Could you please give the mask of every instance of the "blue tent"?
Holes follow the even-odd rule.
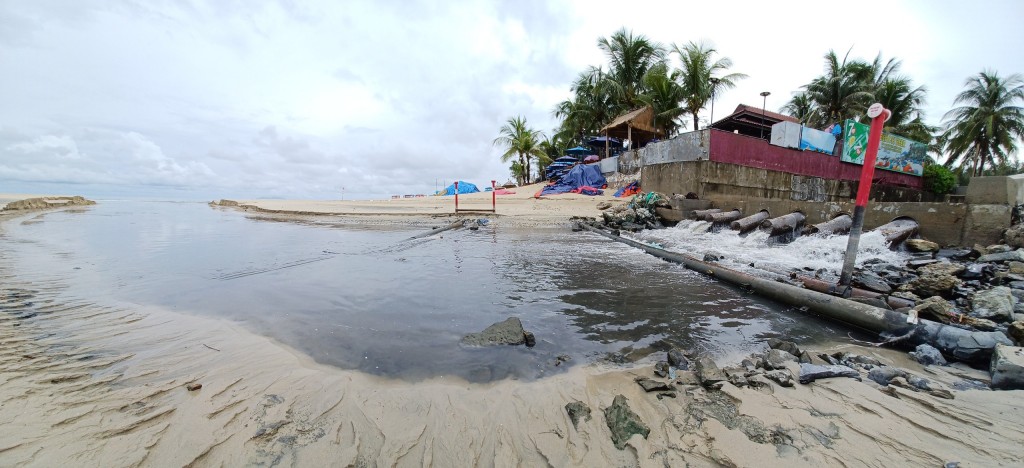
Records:
[[[480,192],[476,185],[460,180],[458,183],[458,193],[462,194]],[[443,190],[440,194],[443,195],[455,195],[455,184],[453,183]]]
[[[570,192],[583,186],[587,186],[599,189],[608,184],[597,165],[576,165],[556,183],[548,186],[543,189],[541,193],[543,195],[557,194]]]
[[[580,146],[572,148],[568,149],[564,152],[568,155],[586,155],[593,154],[593,150]]]

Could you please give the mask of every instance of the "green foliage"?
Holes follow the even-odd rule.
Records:
[[[546,156],[541,146],[541,141],[544,137],[543,133],[529,127],[524,117],[518,116],[509,119],[499,130],[499,136],[493,140],[493,145],[506,148],[501,157],[502,162],[508,162],[517,156],[522,175],[520,179],[521,184],[529,183],[531,179],[531,158],[540,158]]]
[[[924,168],[923,175],[924,188],[931,192],[939,195],[943,195],[952,191],[957,185],[957,178],[955,174],[946,167],[939,165],[929,165]]]
[[[994,71],[985,70],[976,76],[968,78],[965,83],[965,90],[956,97],[953,105],[959,105],[945,115],[944,132],[940,137],[949,155],[945,165],[949,167],[957,167],[966,173],[968,168],[973,176],[985,174],[986,166],[993,167],[1010,164],[1017,147],[1017,142],[1024,137],[1024,77],[1017,74],[1001,77]]]

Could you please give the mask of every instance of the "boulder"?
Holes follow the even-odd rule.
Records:
[[[463,337],[460,342],[465,345],[476,346],[515,345],[523,344],[526,342],[525,331],[519,318],[517,317],[510,317],[504,321],[493,324],[481,332],[468,334]]]
[[[768,379],[775,382],[783,387],[794,387],[794,382],[792,374],[789,370],[773,370],[765,373],[764,376]]]
[[[966,266],[964,271],[960,274],[960,278],[964,280],[981,279],[987,276],[991,276],[993,272],[992,264],[982,263],[973,263]]]
[[[696,374],[701,383],[705,387],[710,387],[719,382],[727,381],[727,378],[724,374],[718,367],[712,359],[706,356],[700,356],[695,362]]]
[[[604,410],[605,417],[607,426],[611,432],[611,438],[615,447],[620,450],[624,450],[627,442],[633,435],[638,434],[645,439],[649,436],[650,430],[637,415],[629,408],[627,399],[621,394],[615,396],[612,405]]]
[[[878,366],[868,371],[868,378],[873,381],[881,385],[886,386],[895,378],[900,377],[904,377],[907,375],[906,371],[889,366]]]
[[[1009,268],[1009,273],[1014,274],[1020,275],[1024,275],[1024,262],[1012,261],[1006,263]]]
[[[860,373],[856,370],[850,367],[841,365],[817,365],[804,363],[800,365],[799,382],[802,384],[807,384],[819,379],[841,377],[855,378],[857,381],[861,380]]]
[[[667,361],[670,366],[680,370],[688,370],[690,365],[689,361],[682,350],[676,349],[671,349],[667,354]]]
[[[977,317],[999,321],[1007,321],[1012,319],[1013,309],[1013,297],[1009,288],[1002,286],[998,286],[991,289],[977,292],[971,297],[972,309],[971,315]]]
[[[960,286],[962,283],[960,279],[952,275],[934,274],[923,274],[916,279],[900,287],[900,291],[909,291],[919,296],[924,297],[948,295],[954,287]]]
[[[575,401],[566,404],[565,408],[570,419],[573,425],[574,429],[578,429],[578,424],[580,420],[589,421],[591,418],[591,409],[584,403],[580,401]]]
[[[1016,346],[1024,346],[1024,321],[1015,321],[1009,325],[1006,334]]]
[[[770,338],[767,342],[770,349],[784,351],[797,357],[801,355],[801,351],[797,345],[794,342],[790,341],[781,340],[776,338]]]
[[[881,277],[879,275],[869,271],[861,271],[854,275],[854,281],[855,285],[865,289],[883,294],[889,294],[892,290],[888,283]]]
[[[927,344],[919,344],[911,354],[909,355],[923,365],[946,365],[947,363],[939,350]]]
[[[1007,262],[1011,261],[1024,262],[1024,251],[1020,250],[1014,250],[1009,252],[993,253],[983,255],[976,260],[979,262],[985,263],[994,262]]]
[[[1004,231],[1003,240],[1010,246],[1014,248],[1020,248],[1024,247],[1024,224],[1017,224],[1010,227]]]
[[[658,377],[664,378],[669,376],[670,372],[669,365],[666,361],[658,361],[654,366],[654,374]]]
[[[905,240],[905,244],[910,251],[915,252],[934,252],[939,251],[940,247],[937,243],[929,241],[922,239],[910,239],[906,241]]]
[[[1013,389],[1018,390],[1024,390],[1024,348],[1012,346],[996,345],[992,358],[990,366],[990,371],[992,375],[992,389],[998,389],[1009,390]]]
[[[668,383],[651,379],[644,377],[639,377],[634,380],[647,392],[660,391],[665,391],[672,390]]]
[[[771,349],[768,353],[765,360],[766,362],[766,368],[770,370],[774,370],[787,369],[786,363],[791,362],[798,362],[798,358],[791,353],[777,349]]]

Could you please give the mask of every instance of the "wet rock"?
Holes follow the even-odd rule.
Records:
[[[883,365],[874,357],[852,354],[844,354],[840,361],[849,366],[869,366],[874,367]]]
[[[956,390],[960,391],[975,390],[991,390],[989,386],[983,382],[975,380],[967,379],[961,379],[963,380],[958,380],[952,383],[952,387]]]
[[[574,428],[578,430],[578,424],[580,420],[589,421],[591,418],[591,409],[584,403],[580,401],[573,401],[565,405],[565,408]]]
[[[794,382],[792,374],[789,370],[773,370],[762,374],[768,379],[775,382],[783,387],[794,387]]]
[[[672,390],[668,383],[662,381],[658,381],[644,377],[639,377],[635,379],[635,382],[643,388],[646,392],[659,391],[663,391]]]
[[[678,349],[673,349],[668,352],[667,359],[670,366],[680,370],[689,370],[690,363],[683,351]]]
[[[799,381],[802,384],[807,384],[819,379],[841,377],[853,378],[860,381],[861,377],[859,372],[851,367],[840,365],[826,365],[800,364]]]
[[[912,374],[908,374],[905,378],[908,383],[915,388],[920,390],[927,391],[931,391],[932,389],[931,384],[929,380]]]
[[[970,258],[972,251],[971,249],[953,248],[947,249],[941,249],[935,253],[935,258],[942,258],[959,260],[966,259]]]
[[[526,346],[531,348],[536,345],[536,340],[535,336],[532,332],[524,331],[523,339]]]
[[[939,350],[928,344],[920,344],[914,349],[916,350],[908,354],[922,365],[938,365],[943,366],[947,364],[945,359]]]
[[[475,346],[518,345],[526,343],[526,333],[519,318],[517,317],[510,317],[504,321],[493,324],[481,332],[468,334],[463,337],[460,342],[465,345]]]
[[[657,377],[666,378],[669,374],[669,364],[664,361],[660,361],[655,364],[654,369],[654,373]]]
[[[973,309],[971,315],[978,317],[1000,321],[1007,321],[1012,319],[1013,309],[1013,297],[1008,287],[998,286],[991,289],[982,291],[975,293],[971,299]]]
[[[193,383],[186,385],[186,389],[189,391],[196,391],[202,388],[202,384],[198,383]]]
[[[966,266],[964,271],[960,274],[960,278],[964,280],[982,279],[993,274],[993,269],[991,264],[977,263],[973,263]]]
[[[800,356],[802,352],[799,348],[794,342],[790,341],[781,340],[776,338],[770,338],[767,342],[770,349],[784,351],[794,356]]]
[[[727,378],[724,374],[718,367],[712,359],[706,356],[699,356],[695,362],[696,373],[699,380],[704,387],[710,387],[720,382],[727,381]]]
[[[985,332],[977,331],[964,336],[960,336],[954,340],[940,333],[936,338],[937,347],[945,349],[952,349],[951,353],[955,359],[967,362],[977,362],[991,356],[993,350],[997,344],[1011,345],[1010,340],[1001,332]]]
[[[1024,346],[1024,321],[1015,321],[1009,325],[1007,329],[1006,334],[1010,339],[1016,346]]]
[[[617,395],[614,399],[612,405],[604,410],[605,417],[607,426],[611,432],[611,439],[615,447],[620,450],[624,450],[627,442],[633,435],[638,434],[645,439],[649,436],[650,430],[637,415],[629,408],[627,399],[622,395]]]
[[[856,286],[872,291],[884,294],[888,294],[892,289],[886,281],[876,273],[869,271],[861,271],[854,275],[854,282]]]
[[[1020,390],[1024,389],[1024,348],[1012,346],[997,345],[993,353],[990,365],[990,371],[992,375],[992,389],[998,389],[1009,390],[1013,389]]]
[[[1006,262],[1013,261],[1024,262],[1024,251],[1020,250],[1014,250],[1009,252],[991,253],[981,256],[976,260],[981,263],[996,262]]]
[[[882,386],[887,386],[894,378],[907,376],[906,371],[889,366],[878,366],[868,371],[868,378]]]
[[[912,260],[907,262],[907,266],[911,268],[916,269],[928,265],[934,264],[939,262],[939,260],[931,259],[920,259],[918,260]]]
[[[568,355],[563,354],[556,357],[554,365],[559,366],[563,363],[568,361],[572,359],[572,357]]]
[[[933,252],[938,251],[940,247],[937,243],[929,241],[922,239],[909,239],[904,243],[910,251],[915,252]]]
[[[772,370],[787,369],[786,364],[790,362],[796,362],[798,361],[797,357],[790,353],[779,349],[771,349],[768,353],[765,360],[767,369]]]

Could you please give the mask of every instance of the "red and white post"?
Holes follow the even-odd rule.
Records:
[[[865,211],[869,196],[879,146],[884,123],[891,116],[891,112],[878,102],[869,107],[867,114],[872,120],[869,133],[868,142],[859,183],[851,230],[844,259],[844,263],[839,282],[839,291],[844,297],[848,297],[852,291],[851,284],[860,237],[862,231]]]
[[[458,185],[458,181],[455,181],[454,184],[455,209],[456,213],[458,210],[458,192],[459,194]]]
[[[492,211],[496,213],[496,192],[495,194],[496,186],[496,180],[492,180]]]

